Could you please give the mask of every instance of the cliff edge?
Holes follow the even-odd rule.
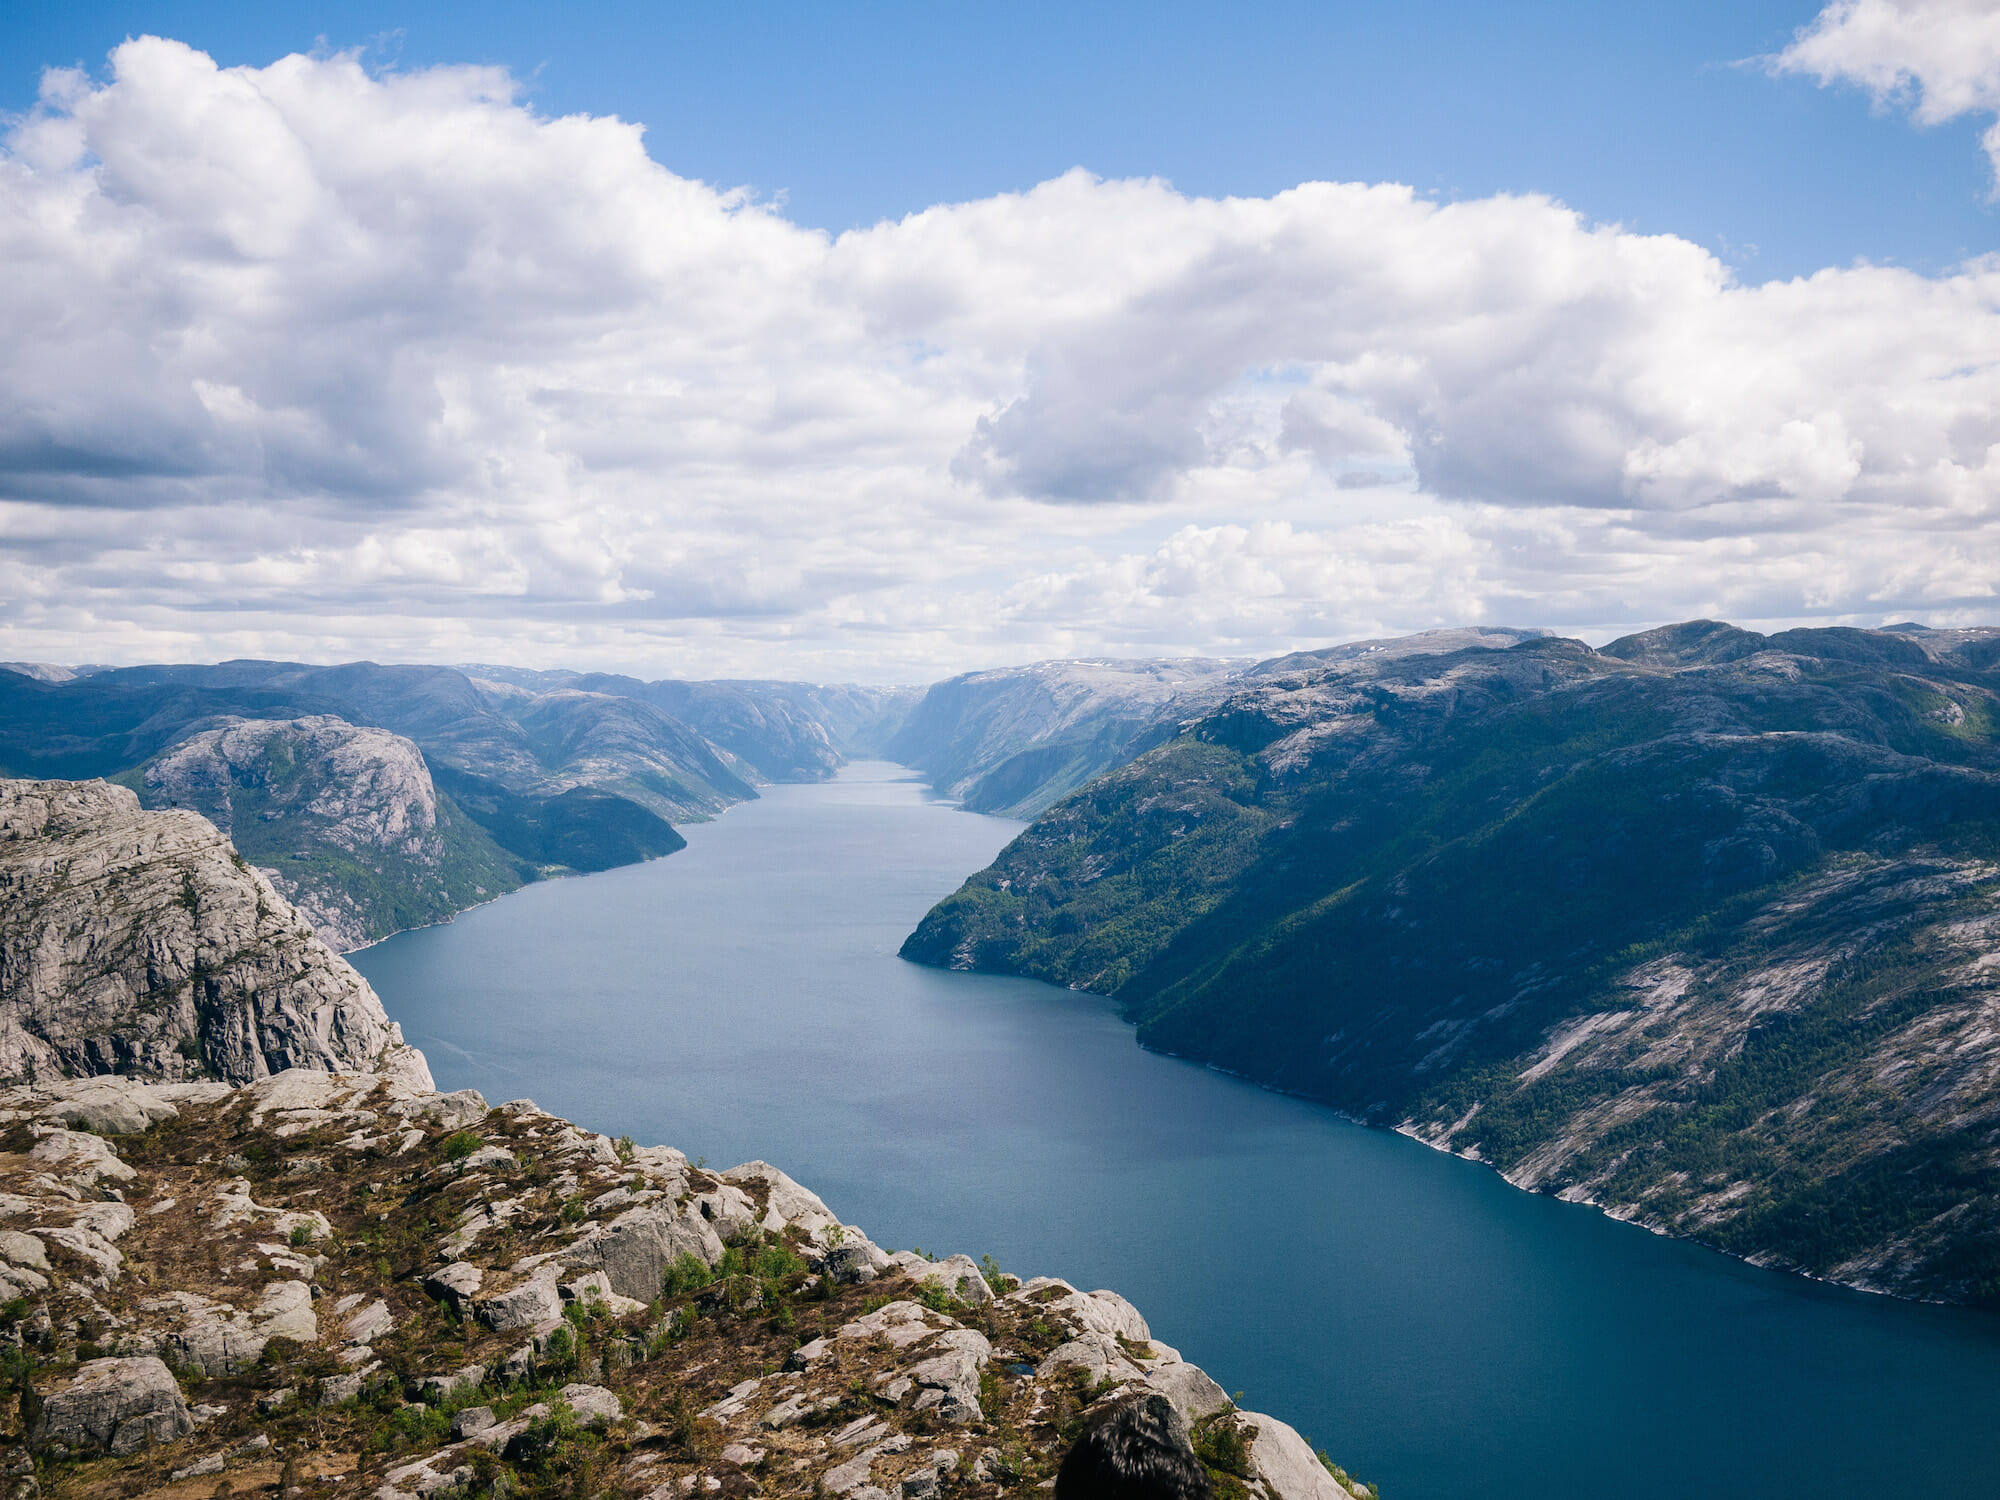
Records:
[[[407,1046],[365,980],[327,947],[263,874],[246,863],[216,826],[191,811],[143,811],[134,792],[100,782],[0,780],[0,1080],[47,1081],[77,1074],[121,1073],[168,1081],[212,1079],[243,1083],[289,1069],[370,1069],[432,1086],[423,1054]]]
[[[839,1496],[849,1500],[986,1500],[1039,1493],[1073,1440],[1111,1403],[1136,1396],[1164,1400],[1223,1500],[1374,1500],[1282,1421],[1237,1410],[1214,1380],[1161,1341],[1126,1299],[1043,1276],[1024,1281],[968,1259],[888,1253],[785,1173],[761,1161],[711,1172],[679,1152],[582,1130],[521,1100],[494,1107],[472,1090],[440,1095],[393,1076],[292,1070],[242,1087],[95,1079],[0,1091],[0,1314],[27,1397],[0,1425],[25,1443],[11,1469],[13,1499],[160,1493],[187,1497],[262,1489],[377,1500],[503,1496]]]

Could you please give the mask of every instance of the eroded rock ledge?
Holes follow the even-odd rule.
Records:
[[[572,1493],[645,1497],[823,1494],[866,1500],[1033,1494],[1101,1403],[1142,1392],[1171,1402],[1226,1500],[1341,1500],[1368,1496],[1281,1420],[1235,1410],[1218,1384],[1155,1337],[1140,1312],[1115,1293],[881,1248],[781,1170],[760,1161],[712,1173],[675,1151],[592,1134],[520,1100],[494,1107],[471,1090],[441,1095],[401,1074],[288,1071],[240,1087],[98,1078],[0,1090],[0,1317],[33,1391],[6,1420],[36,1458],[11,1469],[11,1497],[164,1494],[193,1498],[252,1490],[393,1500]]]
[[[20,1082],[113,1072],[173,1081],[215,1078],[241,1083],[293,1068],[360,1068],[403,1075],[413,1086],[431,1087],[423,1056],[407,1046],[365,980],[326,946],[294,909],[209,821],[190,811],[143,811],[133,791],[99,782],[0,780],[0,1081]]]

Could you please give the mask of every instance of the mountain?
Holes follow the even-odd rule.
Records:
[[[443,1493],[542,1496],[821,1495],[929,1500],[1045,1485],[1076,1437],[1124,1403],[1143,1403],[1158,1432],[1234,1500],[1373,1500],[1281,1420],[1236,1409],[1216,1382],[1161,1341],[1124,1297],[972,1262],[885,1251],[784,1172],[760,1160],[717,1172],[677,1150],[598,1135],[519,1100],[494,1107],[471,1089],[441,1094],[357,975],[328,952],[210,824],[191,811],[142,812],[130,790],[99,784],[0,782],[0,1037],[14,1082],[0,1088],[0,1327],[12,1400],[0,1412],[11,1496],[311,1491],[411,1500]]]
[[[958,798],[972,811],[1031,816],[1102,772],[1120,764],[1174,732],[1178,715],[1221,693],[1240,664],[1211,659],[1057,661],[960,675],[931,686],[884,747],[888,758],[921,769],[941,792]]]
[[[791,782],[829,780],[849,756],[876,756],[921,691],[913,688],[878,688],[756,680],[646,681],[622,675],[554,670],[531,670],[480,664],[462,668],[477,683],[532,695],[571,690],[630,698],[650,703],[688,725],[729,754],[758,782]]]
[[[1228,694],[1237,678],[1304,670],[1316,665],[1468,648],[1509,646],[1544,633],[1505,628],[1439,630],[1394,640],[1367,640],[1255,664],[1221,658],[1060,660],[966,674],[935,684],[910,706],[882,750],[890,759],[922,769],[936,787],[976,812],[1031,818],[1094,777],[1175,736],[1182,724]]]
[[[328,668],[276,662],[239,661],[212,665],[124,668],[59,683],[41,683],[17,674],[0,674],[0,764],[16,773],[71,777],[115,774],[147,760],[193,728],[224,717],[282,719],[332,715],[356,726],[383,728],[416,742],[431,763],[497,782],[518,795],[547,799],[579,786],[612,783],[663,818],[701,818],[755,793],[700,736],[662,712],[636,712],[621,699],[576,692],[531,696],[519,704],[498,708],[463,674],[451,668],[354,663]]]
[[[702,820],[755,795],[757,782],[827,779],[850,754],[877,754],[916,690],[760,682],[643,682],[630,678],[485,666],[472,669],[351,663],[334,667],[247,660],[217,664],[69,670],[22,663],[0,673],[0,773],[63,778],[113,777],[141,791],[150,805],[196,806],[239,835],[244,848],[342,949],[436,920],[541,875],[602,870],[684,848],[673,823]],[[350,796],[332,786],[341,775],[361,778]],[[292,757],[274,781],[269,756]],[[396,834],[413,817],[423,831]]]
[[[143,811],[131,790],[99,783],[0,781],[0,1079],[46,1081],[72,1074],[121,1073],[171,1080],[214,1078],[243,1082],[295,1067],[391,1070],[427,1088],[431,1079],[421,1054],[407,1047],[367,982],[320,941],[301,917],[208,820],[191,811]]]
[[[61,778],[116,777],[161,804],[184,803],[223,813],[215,796],[194,803],[193,782],[230,783],[229,804],[248,798],[257,804],[242,825],[254,858],[276,872],[341,947],[442,918],[538,875],[602,869],[674,851],[685,843],[670,822],[706,818],[756,793],[723,752],[664,710],[620,697],[572,691],[524,695],[503,706],[455,669],[354,663],[330,668],[240,660],[216,665],[113,669],[56,682],[0,671],[0,772]],[[217,733],[248,745],[244,723],[320,726],[287,733],[337,737],[336,722],[358,732],[339,768],[310,750],[276,800],[255,746],[226,773],[216,758]],[[355,819],[389,830],[411,805],[436,822],[432,833],[396,855]],[[338,794],[327,777],[360,773],[365,761],[374,766],[341,817],[330,821],[310,809]],[[389,799],[363,816],[353,799],[377,793]],[[249,735],[268,746],[272,730]]]
[[[322,939],[339,952],[359,948],[397,931],[442,921],[468,906],[520,887],[519,862],[436,788],[420,748],[402,736],[324,715],[292,720],[223,719],[190,734],[123,777],[147,807],[186,807],[207,817],[308,919]]]
[[[1556,637],[1469,648],[1449,641],[1270,663],[1242,675],[1159,745],[1053,807],[924,921],[903,950],[920,962],[1028,975],[1114,996],[1146,1045],[1220,1066],[1493,1164],[1512,1180],[1758,1260],[1905,1296],[2000,1304],[2000,805],[2000,631],[1800,630],[1769,636],[1695,621],[1592,648]]]

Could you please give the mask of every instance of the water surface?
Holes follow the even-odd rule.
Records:
[[[1393,1500],[1507,1497],[1816,1500],[2000,1494],[2000,1318],[1891,1302],[1766,1272],[1508,1187],[1492,1173],[1205,1069],[1143,1052],[1104,1001],[1025,981],[943,973],[900,962],[895,950],[929,906],[989,860],[1021,825],[953,809],[901,768],[869,763],[822,787],[775,787],[712,823],[686,827],[687,850],[647,865],[530,887],[489,906],[353,956],[447,1089],[473,1086],[495,1101],[520,1097],[606,1132],[675,1145],[717,1167],[758,1156],[784,1167],[886,1247],[995,1254],[1008,1269],[1121,1290],[1158,1333],[1255,1408],[1282,1416]]]

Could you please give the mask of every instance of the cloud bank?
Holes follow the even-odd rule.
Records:
[[[1869,91],[1880,104],[1907,103],[1918,123],[1935,126],[1965,115],[2000,115],[2000,7],[1988,0],[1837,0],[1821,12],[1773,62],[1776,71],[1814,76],[1822,85],[1848,81]],[[2000,122],[1986,130],[1982,141],[2000,186]]]
[[[675,175],[617,118],[539,118],[503,72],[458,67],[374,76],[349,54],[226,70],[178,42],[144,37],[117,48],[105,79],[54,71],[0,161],[0,656],[117,659],[263,654],[582,662],[661,672],[905,678],[1045,654],[1157,651],[1264,653],[1361,634],[1485,620],[1597,630],[1705,613],[1749,620],[1993,619],[2000,522],[2000,257],[1935,278],[1865,265],[1752,287],[1686,240],[1624,233],[1538,196],[1437,204],[1399,186],[1311,183],[1270,198],[1213,200],[1076,171],[1023,193],[946,206],[835,238],[791,224],[773,207]],[[1799,40],[1799,67],[1832,67],[1853,4]],[[1909,65],[1927,100],[1987,97]]]

